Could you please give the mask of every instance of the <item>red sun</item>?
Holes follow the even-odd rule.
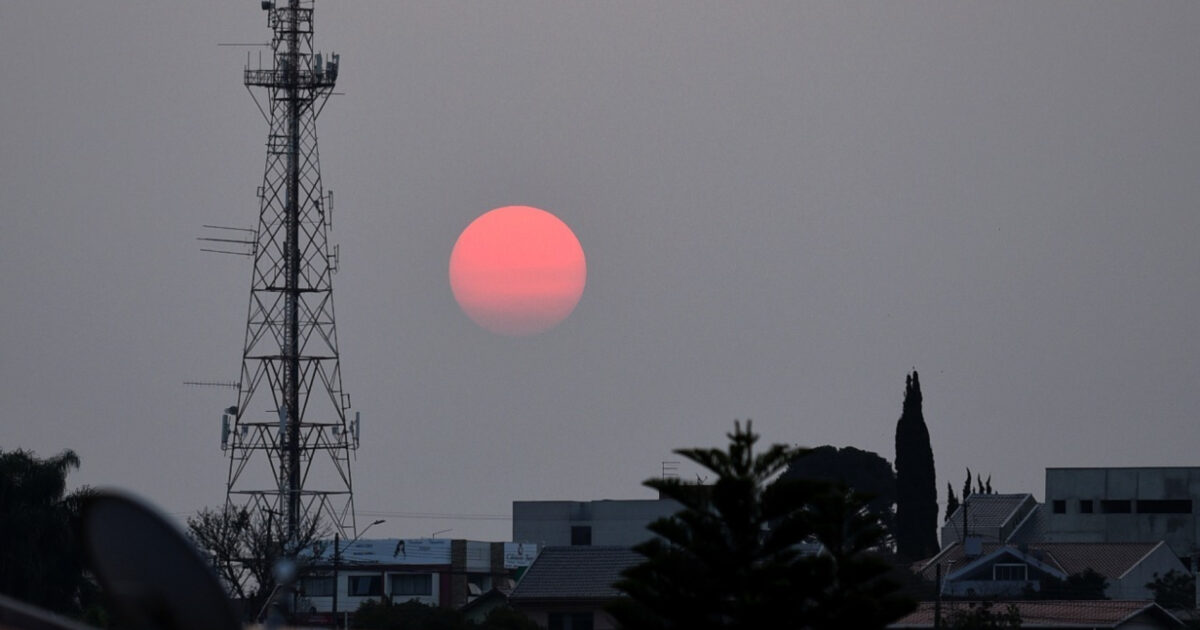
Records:
[[[530,206],[509,206],[492,210],[475,219],[459,236],[450,257],[449,276],[453,294],[464,313],[480,326],[495,333],[513,336],[533,335],[552,328],[569,316],[580,300],[586,281],[586,260],[579,241],[567,225],[551,213]]]

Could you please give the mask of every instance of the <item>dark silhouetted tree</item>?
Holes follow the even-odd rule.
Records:
[[[500,606],[490,611],[485,618],[482,626],[470,626],[478,630],[540,630],[540,626],[522,613],[508,606]]]
[[[1166,609],[1177,610],[1184,609],[1191,610],[1196,609],[1195,576],[1172,569],[1164,575],[1154,574],[1154,579],[1144,586],[1154,593],[1155,602]]]
[[[360,605],[353,617],[353,627],[374,630],[539,630],[539,626],[522,613],[507,606],[501,606],[491,610],[481,624],[472,623],[461,611],[427,605],[415,600],[393,604],[387,599],[380,600],[370,599]]]
[[[951,484],[947,481],[947,502],[944,517],[944,521],[948,522],[955,510],[957,510],[960,504]]]
[[[1018,608],[1013,604],[1008,604],[1003,612],[993,611],[991,602],[970,603],[966,608],[959,608],[944,616],[944,622],[941,626],[950,630],[993,630],[1018,629],[1022,627],[1022,621]]]
[[[919,559],[933,555],[938,549],[936,533],[938,511],[934,462],[929,435],[922,413],[922,395],[916,370],[906,378],[906,389],[902,412],[897,424],[895,443],[896,447],[896,525],[894,533],[899,554],[912,559]]]
[[[966,498],[972,494],[971,486],[972,478],[972,474],[968,466],[967,471],[966,481],[965,479],[963,489],[962,495],[962,499],[965,503]]]
[[[811,449],[792,460],[780,479],[811,479],[839,483],[868,497],[868,509],[877,516],[890,536],[894,525],[895,475],[890,462],[876,453],[852,447],[837,448],[827,445]]]
[[[867,509],[864,496],[828,482],[794,478],[773,480],[801,451],[777,444],[757,454],[754,448],[757,438],[748,421],[744,430],[736,422],[728,449],[684,449],[675,452],[709,470],[716,479],[711,486],[696,486],[673,479],[650,479],[645,484],[684,506],[676,515],[653,522],[648,528],[658,536],[634,548],[646,560],[624,572],[616,586],[627,595],[609,609],[624,629],[703,630],[722,628],[882,628],[912,609],[912,602],[897,595],[897,585],[884,578],[890,566],[872,553],[887,540],[877,517]]]
[[[244,602],[243,611],[248,617],[257,614],[277,586],[275,567],[282,558],[294,558],[298,571],[302,571],[317,554],[323,532],[317,519],[306,521],[298,532],[294,550],[287,547],[283,519],[255,517],[245,509],[227,505],[220,509],[205,508],[187,519],[188,534],[204,555],[210,559],[216,572],[232,598]]]
[[[47,459],[39,459],[29,451],[0,452],[0,593],[52,611],[77,616],[95,599],[96,587],[86,578],[79,517],[81,499],[90,491],[86,488],[66,494],[66,477],[70,471],[79,467],[80,461],[74,452],[68,450]]]
[[[1105,592],[1108,586],[1107,579],[1093,569],[1088,568],[1081,572],[1068,575],[1065,579],[1058,579],[1051,576],[1043,577],[1040,582],[1040,589],[1036,590],[1027,587],[1024,595],[1026,599],[1059,600],[1103,600],[1108,598]]]

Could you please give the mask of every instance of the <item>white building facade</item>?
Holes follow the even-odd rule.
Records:
[[[1165,541],[1186,566],[1195,567],[1194,560],[1200,552],[1200,521],[1197,517],[1197,509],[1200,505],[1200,467],[1137,467],[1133,468],[1047,468],[1046,487],[1042,538],[1048,542],[1132,542]]]
[[[299,580],[300,595],[297,613],[324,617],[334,612],[335,594],[338,615],[356,610],[366,601],[388,601],[398,604],[413,600],[431,606],[460,608],[481,594],[512,581],[537,557],[537,544],[439,539],[376,539],[355,541],[339,550],[335,571],[333,542],[320,545],[316,560]]]

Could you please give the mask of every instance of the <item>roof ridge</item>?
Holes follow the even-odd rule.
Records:
[[[1138,566],[1152,554],[1165,544],[1165,542],[1160,540],[1160,541],[1125,569],[1125,571],[1117,578],[1118,580],[1122,579],[1131,571]]]
[[[1015,527],[1013,530],[1005,540],[1006,543],[1011,542],[1013,537],[1020,533],[1023,528],[1029,520],[1037,515],[1041,510],[1043,504],[1038,504],[1035,499],[1035,505]]]
[[[933,566],[938,563],[941,558],[957,546],[959,545],[959,541],[952,541],[941,549],[940,549],[938,553],[933,556],[918,569],[918,572],[923,572],[931,566]]]

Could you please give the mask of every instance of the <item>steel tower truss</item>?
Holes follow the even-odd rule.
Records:
[[[269,124],[265,172],[259,191],[260,215],[252,250],[254,262],[237,407],[229,409],[221,444],[229,458],[227,505],[248,507],[255,516],[276,524],[285,540],[292,543],[314,520],[345,537],[354,537],[355,527],[350,460],[359,440],[357,413],[351,420],[349,396],[343,392],[332,293],[332,277],[337,265],[337,251],[328,244],[332,199],[322,189],[315,122],[336,84],[339,56],[324,58],[312,48],[313,0],[281,0],[263,3],[273,35],[270,67],[244,68],[244,82]],[[256,92],[265,92],[265,109]]]

